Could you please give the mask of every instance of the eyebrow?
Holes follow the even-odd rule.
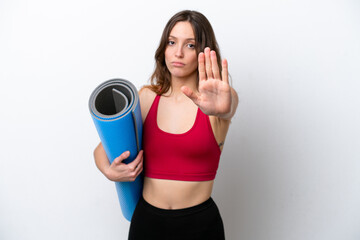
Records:
[[[188,38],[185,40],[194,40],[195,42],[195,38]],[[172,38],[177,39],[177,37],[170,35],[169,38],[171,37]]]

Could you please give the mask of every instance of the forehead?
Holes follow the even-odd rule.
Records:
[[[170,32],[170,36],[172,36],[178,38],[182,38],[187,39],[191,38],[195,39],[194,32],[191,24],[190,23],[190,22],[185,21],[187,22],[182,21],[184,22],[177,22]]]

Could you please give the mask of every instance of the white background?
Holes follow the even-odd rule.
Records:
[[[50,239],[127,239],[129,223],[122,217],[114,185],[97,170],[92,155],[99,139],[88,110],[88,99],[93,89],[103,81],[118,77],[130,80],[139,88],[148,82],[154,66],[153,57],[165,24],[172,15],[183,9],[197,10],[205,14],[213,25],[223,56],[228,59],[234,87],[239,94],[240,103],[229,132],[222,156],[213,194],[222,214],[225,225],[227,239],[262,240],[359,240],[360,234],[360,2],[356,0],[311,0],[287,1],[283,0],[215,1],[93,1],[0,0],[0,7],[0,147],[0,240]]]

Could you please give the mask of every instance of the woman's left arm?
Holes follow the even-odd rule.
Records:
[[[198,60],[199,82],[198,92],[195,92],[191,89],[185,86],[181,88],[184,94],[188,96],[205,114],[216,116],[222,119],[231,119],[235,113],[238,103],[238,96],[235,90],[229,85],[228,68],[228,64],[226,59],[222,60],[222,71],[220,74],[215,51],[211,51],[210,48],[205,48],[204,52],[199,53]]]

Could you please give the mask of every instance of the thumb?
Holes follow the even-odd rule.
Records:
[[[119,165],[117,164],[123,163],[121,162],[130,156],[130,152],[128,151],[123,152],[119,157],[118,157],[114,159],[113,164]]]
[[[199,100],[199,96],[195,93],[190,88],[186,86],[182,86],[181,89],[181,91],[195,103],[197,104],[198,100]]]

